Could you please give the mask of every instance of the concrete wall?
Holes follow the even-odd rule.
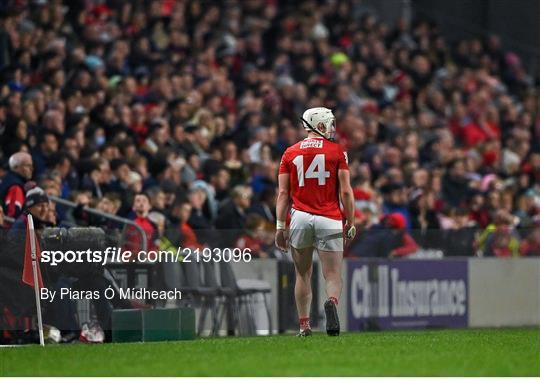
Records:
[[[278,272],[276,260],[253,260],[248,263],[241,262],[232,264],[237,279],[253,279],[262,280],[268,282],[272,288],[271,299],[272,318],[274,333],[277,329],[278,315],[278,296],[277,292],[278,286]],[[338,309],[342,330],[347,330],[347,312],[348,300],[346,288],[347,283],[346,278],[347,272],[346,268],[347,262],[344,260],[342,272],[343,288]],[[323,305],[327,298],[325,288],[325,283],[320,266],[317,272],[319,283],[318,300],[319,308],[318,313],[319,317],[322,321],[321,326],[322,331],[325,327],[324,310]],[[315,253],[314,259],[318,259]]]
[[[540,259],[533,258],[525,259],[509,259],[505,260],[493,258],[488,259],[469,259],[469,327],[491,327],[540,325]]]
[[[471,258],[468,262],[469,267],[468,280],[469,291],[468,296],[469,327],[535,326],[540,324],[540,259],[535,258],[513,259],[481,258]],[[277,297],[278,280],[277,269],[277,260],[254,260],[248,263],[237,263],[231,264],[238,279],[256,279],[268,282],[272,290],[271,300],[273,328],[276,331],[278,310]],[[347,330],[348,285],[346,278],[347,268],[346,259],[343,263],[343,290],[338,309],[342,330]],[[323,306],[326,296],[322,271],[319,269],[317,274],[319,278],[319,314],[322,320],[321,330],[324,330],[324,313]]]

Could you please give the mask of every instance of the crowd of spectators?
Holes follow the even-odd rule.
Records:
[[[151,249],[163,243],[197,248],[213,242],[206,232],[227,229],[219,243],[253,248],[254,256],[272,256],[277,170],[282,152],[305,135],[298,118],[307,107],[326,106],[337,116],[337,140],[348,151],[352,182],[357,202],[357,223],[361,230],[349,253],[354,256],[402,256],[423,249],[440,249],[447,255],[540,255],[540,96],[538,80],[528,75],[518,55],[504,49],[496,35],[449,43],[432,22],[400,20],[392,26],[378,20],[375,14],[365,13],[361,1],[329,1],[227,0],[222,3],[196,0],[110,1],[9,0],[0,4],[0,160],[2,164],[0,191],[6,215],[15,218],[23,211],[25,184],[31,179],[49,195],[70,199],[82,206],[70,211],[51,208],[46,217],[50,224],[109,226],[107,220],[84,213],[82,205],[135,220],[147,232]]]

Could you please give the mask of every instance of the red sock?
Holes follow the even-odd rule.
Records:
[[[338,299],[335,297],[329,297],[329,300],[333,302],[337,307],[338,304]]]
[[[300,329],[301,331],[303,330],[310,329],[310,321],[309,317],[304,317],[306,318],[299,318],[300,325]]]

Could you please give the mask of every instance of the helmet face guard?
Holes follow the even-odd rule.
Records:
[[[330,119],[329,122],[329,126],[327,131],[328,139],[333,141],[335,139],[336,133],[336,122],[335,117],[332,117],[331,121]]]
[[[336,133],[336,121],[334,115],[326,120],[320,122],[315,126],[312,125],[302,117],[300,117],[303,123],[306,130],[310,130],[324,138],[331,141],[334,141]]]

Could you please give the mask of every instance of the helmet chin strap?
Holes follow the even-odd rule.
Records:
[[[311,131],[312,131],[325,139],[333,142],[333,139],[327,137],[322,133],[314,128],[311,124],[301,117],[300,116],[301,121],[307,125]]]

